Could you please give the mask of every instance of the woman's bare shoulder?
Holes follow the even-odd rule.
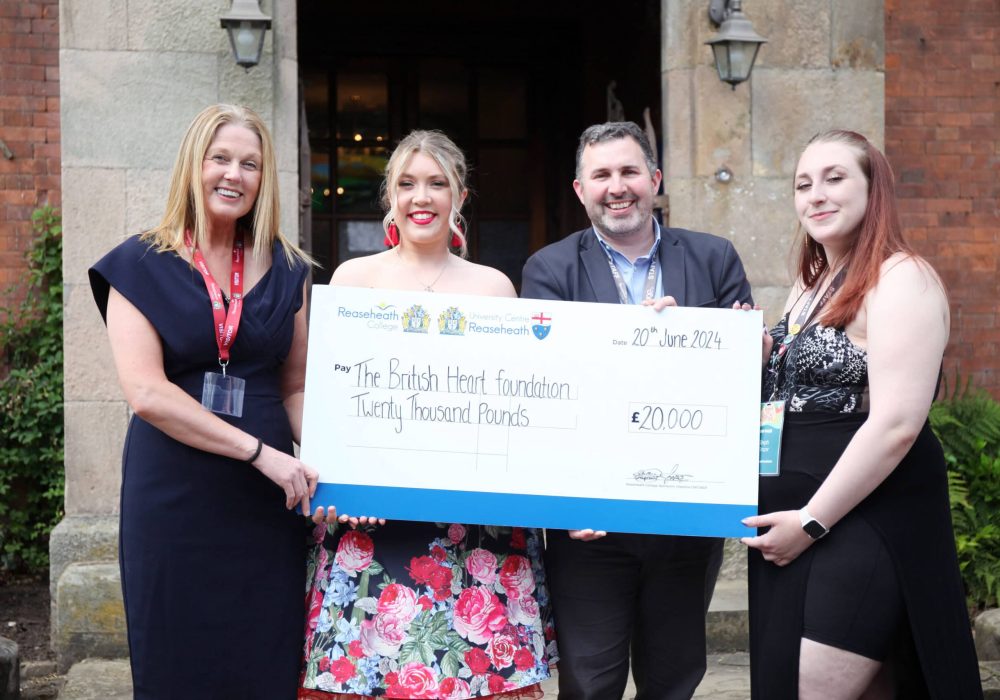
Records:
[[[334,271],[330,281],[330,285],[366,287],[373,286],[373,282],[385,268],[387,261],[387,253],[392,251],[387,251],[371,255],[349,259],[340,264]]]
[[[947,293],[943,282],[931,265],[925,259],[913,254],[898,253],[891,256],[881,265],[879,281],[866,295],[865,308],[870,314],[883,311],[897,315],[901,313],[900,309],[906,308],[910,305],[917,305],[925,310],[934,309],[946,328],[950,323],[950,313]]]
[[[488,296],[515,297],[516,292],[510,279],[502,272],[495,268],[462,259],[461,268],[464,283],[468,286],[470,293]]]
[[[902,253],[894,253],[882,263],[880,270],[879,286],[889,285],[924,288],[929,287],[935,287],[943,294],[944,286],[939,276],[928,261],[918,255]]]

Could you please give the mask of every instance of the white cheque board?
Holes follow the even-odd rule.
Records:
[[[707,536],[740,536],[747,533],[739,520],[756,512],[758,475],[761,312],[672,307],[658,313],[649,307],[314,286],[312,300],[301,459],[321,472],[315,505],[335,505],[340,512],[398,519]]]

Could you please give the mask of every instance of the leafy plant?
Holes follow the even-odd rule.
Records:
[[[64,486],[63,379],[62,319],[63,313],[62,262],[62,232],[59,214],[52,207],[43,207],[33,212],[32,221],[36,238],[30,252],[23,299],[15,308],[0,307],[0,336],[6,373],[0,380],[0,569],[36,571],[48,569],[48,534],[62,516]],[[8,298],[14,298],[18,288],[7,289]]]
[[[1000,589],[1000,404],[984,391],[975,389],[969,380],[963,384],[956,379],[956,388],[942,400],[935,402],[930,411],[930,422],[943,447],[948,468],[949,494],[959,562],[966,588],[968,606],[973,610],[996,606]]]

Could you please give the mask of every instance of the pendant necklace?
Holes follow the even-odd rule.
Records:
[[[434,286],[441,278],[444,272],[447,268],[450,262],[451,254],[449,253],[435,278],[429,283],[424,283],[415,273],[411,273],[414,278],[423,288],[423,291],[434,292]],[[405,266],[399,254],[399,248],[398,246],[395,248],[398,264]]]

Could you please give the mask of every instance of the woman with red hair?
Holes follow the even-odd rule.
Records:
[[[750,547],[751,676],[753,697],[771,700],[821,698],[825,700],[904,697],[983,698],[954,545],[943,453],[927,422],[949,333],[949,306],[944,287],[935,272],[903,239],[898,217],[891,169],[883,154],[858,133],[836,129],[814,137],[801,154],[794,175],[794,202],[803,235],[796,278],[781,320],[769,334],[763,400],[784,403],[785,417],[778,474],[760,477],[760,515],[743,521],[759,533],[742,541]]]

